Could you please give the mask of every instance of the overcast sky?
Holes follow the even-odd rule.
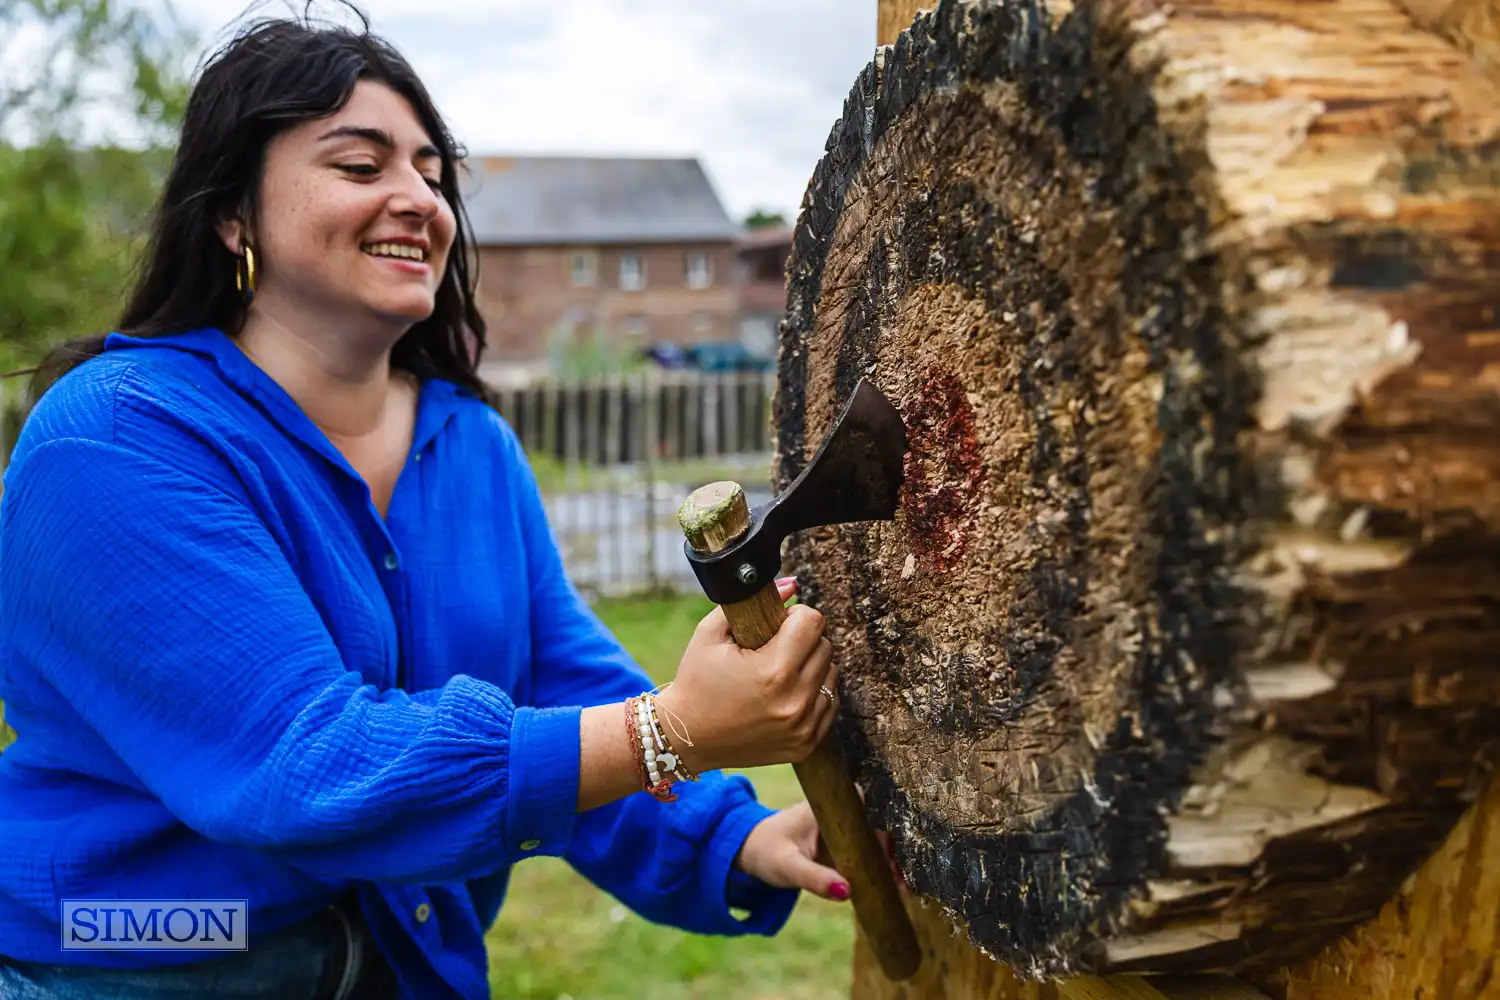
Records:
[[[374,30],[392,41],[415,66],[456,134],[472,154],[513,153],[699,156],[734,219],[759,206],[793,215],[854,78],[873,56],[876,20],[875,0],[361,0]],[[207,46],[251,13],[284,13],[286,0],[179,0],[177,8]],[[335,14],[339,6],[324,0],[314,9]]]

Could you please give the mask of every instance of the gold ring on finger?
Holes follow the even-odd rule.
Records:
[[[828,698],[831,705],[836,705],[836,695],[828,686],[824,685],[819,687],[820,692]]]

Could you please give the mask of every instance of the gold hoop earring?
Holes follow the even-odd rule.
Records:
[[[236,263],[235,272],[236,289],[243,294],[247,303],[253,298],[256,282],[254,251],[246,244],[243,249],[243,258],[244,264],[243,275],[239,262]]]

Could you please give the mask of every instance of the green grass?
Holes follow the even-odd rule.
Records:
[[[558,858],[536,858],[516,867],[506,905],[488,938],[492,991],[497,1000],[635,1000],[844,1000],[850,993],[853,925],[849,907],[804,895],[783,932],[775,938],[699,936],[647,923],[584,880]],[[657,682],[670,681],[695,625],[713,606],[699,596],[602,602],[595,606],[603,620]],[[746,770],[762,801],[776,809],[801,801],[802,793],[790,766]],[[0,748],[10,741],[0,702]]]
[[[694,935],[645,922],[588,883],[557,858],[537,858],[516,866],[506,905],[488,939],[494,997],[519,1000],[607,1000],[648,997],[652,1000],[832,1000],[849,996],[853,925],[849,907],[804,895],[786,928],[776,937],[719,938]],[[700,597],[600,602],[596,607],[602,619],[656,681],[670,681],[696,622],[713,607]],[[790,766],[746,770],[762,801],[776,809],[796,803],[803,797]]]

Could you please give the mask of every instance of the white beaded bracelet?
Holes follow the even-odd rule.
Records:
[[[652,786],[659,784],[661,780],[657,765],[657,755],[654,745],[654,734],[646,701],[644,697],[637,703],[637,720],[642,752]]]

